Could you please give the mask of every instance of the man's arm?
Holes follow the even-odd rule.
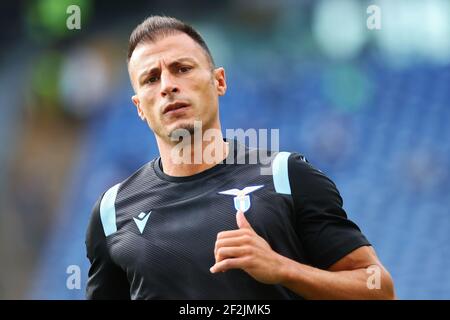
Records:
[[[95,205],[90,220],[86,235],[86,244],[87,256],[91,264],[88,273],[88,280],[86,290],[86,295],[87,299],[106,299],[110,300],[115,299],[119,299],[130,300],[130,290],[128,281],[124,271],[112,261],[107,247],[107,243],[100,217],[100,198]]]
[[[210,271],[214,272],[223,271],[234,268],[241,268],[259,281],[270,284],[282,284],[303,297],[311,299],[344,299],[395,298],[392,279],[377,257],[373,249],[356,224],[349,220],[343,208],[343,201],[334,183],[320,171],[314,168],[300,154],[291,154],[288,159],[288,171],[290,191],[293,201],[294,218],[292,222],[305,251],[310,265],[303,264],[280,255],[272,250],[269,244],[255,232],[242,213],[237,213],[238,230],[225,231],[218,234],[215,250],[216,263]],[[380,289],[369,289],[372,274],[372,270],[376,271],[373,276],[380,276]]]
[[[292,260],[284,262],[280,283],[291,290],[301,295],[307,299],[394,299],[395,297],[393,282],[390,275],[380,262],[377,257],[373,248],[369,246],[364,246],[355,250],[337,262],[327,270],[323,270],[315,268],[296,262]],[[379,276],[379,287],[373,284],[371,278]],[[371,270],[375,270],[374,274]]]
[[[351,252],[331,266],[328,270],[324,270],[300,263],[285,257],[273,251],[268,243],[254,231],[246,219],[243,213],[237,212],[237,220],[239,229],[221,232],[218,235],[214,252],[216,260],[215,265],[211,268],[211,272],[216,273],[238,268],[243,270],[258,281],[268,284],[281,284],[306,299],[391,299],[395,298],[392,279],[377,257],[372,247],[368,246],[361,247]],[[379,288],[369,289],[373,286],[367,285],[373,273],[366,273],[369,267],[379,268],[380,282]]]

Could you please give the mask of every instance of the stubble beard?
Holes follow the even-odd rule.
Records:
[[[186,123],[180,125],[176,128],[169,132],[168,136],[169,140],[178,143],[187,138],[192,138],[195,132],[195,128],[193,123]]]

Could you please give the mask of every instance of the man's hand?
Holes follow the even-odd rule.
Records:
[[[282,265],[283,257],[272,250],[269,244],[255,232],[245,217],[244,212],[238,211],[236,217],[239,228],[238,230],[225,231],[218,233],[214,251],[215,259],[215,265],[210,268],[211,273],[224,272],[231,269],[242,269],[256,280],[266,284],[277,284],[281,282],[281,276],[280,271]]]
[[[266,284],[279,284],[307,299],[395,299],[395,293],[392,278],[379,261],[372,247],[364,246],[351,252],[331,266],[329,270],[324,270],[300,263],[283,256],[273,251],[268,243],[253,230],[243,213],[238,211],[236,217],[239,230],[225,231],[218,233],[214,251],[215,257],[215,265],[210,268],[211,273],[222,272],[232,269],[242,269],[256,280]],[[379,290],[370,290],[367,285],[368,274],[366,268],[377,264],[381,269],[381,286]]]

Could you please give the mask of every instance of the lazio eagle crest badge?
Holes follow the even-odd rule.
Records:
[[[233,197],[235,209],[240,211],[245,212],[250,208],[251,204],[250,198],[249,194],[263,187],[265,185],[260,185],[258,186],[248,186],[241,190],[237,189],[232,189],[224,191],[219,192],[217,193],[227,195],[231,195],[235,196],[234,199]]]

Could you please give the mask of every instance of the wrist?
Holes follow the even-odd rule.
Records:
[[[296,264],[296,262],[286,257],[279,255],[279,260],[278,277],[278,284],[282,285],[283,286],[288,286],[288,284],[292,282],[295,276],[295,268],[293,268],[293,264]]]

